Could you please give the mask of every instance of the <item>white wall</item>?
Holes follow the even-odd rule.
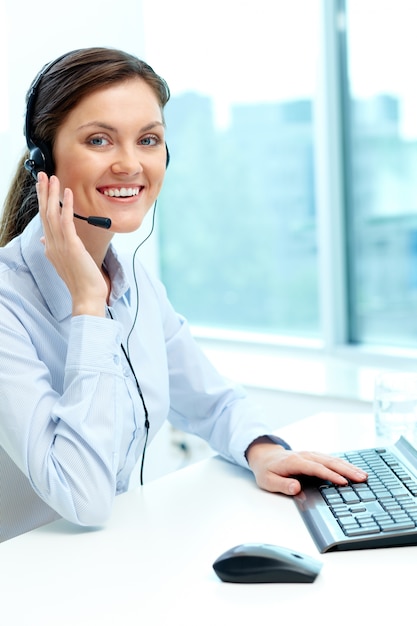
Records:
[[[2,202],[16,163],[25,148],[23,133],[23,127],[25,108],[25,94],[31,82],[43,65],[62,54],[75,48],[99,45],[117,47],[141,56],[144,52],[141,13],[141,0],[73,0],[66,4],[57,3],[56,0],[40,0],[35,4],[28,0],[0,0],[0,56],[2,83],[2,101],[0,135],[1,144],[0,159],[0,198]]]

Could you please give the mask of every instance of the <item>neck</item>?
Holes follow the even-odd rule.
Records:
[[[101,270],[104,260],[110,244],[113,237],[113,233],[109,231],[91,225],[86,222],[80,222],[76,221],[76,227],[77,233],[89,253],[97,265],[97,267]]]
[[[107,271],[104,265],[102,265],[100,269],[107,286],[107,296],[106,301],[108,306],[109,304],[111,289],[111,280]]]

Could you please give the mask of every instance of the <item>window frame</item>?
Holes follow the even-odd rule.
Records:
[[[348,90],[346,44],[346,0],[320,0],[320,52],[318,74],[318,85],[315,101],[315,148],[318,245],[318,271],[321,317],[321,340],[315,340],[284,336],[233,332],[192,326],[193,334],[205,349],[219,351],[234,352],[239,360],[245,351],[271,355],[293,354],[316,358],[331,359],[355,365],[359,367],[409,369],[417,357],[417,350],[388,346],[373,346],[362,344],[355,344],[350,341],[352,317],[349,312],[349,296],[348,231],[346,213],[349,203],[348,134]]]

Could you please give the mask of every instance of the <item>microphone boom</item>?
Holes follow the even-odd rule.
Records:
[[[85,217],[74,213],[74,217],[89,222],[87,223],[100,228],[109,229],[111,226],[111,219],[109,218],[104,217],[94,216]]]

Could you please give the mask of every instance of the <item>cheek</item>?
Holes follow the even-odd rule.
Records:
[[[158,188],[159,189],[161,188],[164,181],[165,176],[166,172],[166,167],[165,163],[162,165],[160,165],[154,169],[154,183]]]
[[[73,192],[75,197],[80,192],[83,187],[87,185],[89,178],[89,174],[88,169],[81,159],[75,159],[73,160],[67,160],[64,162],[61,161],[59,166],[56,170],[56,174],[60,182],[61,188],[61,192],[63,192],[64,188],[70,188]]]
[[[55,157],[55,162],[56,166],[55,171],[56,176],[59,178],[61,185],[69,186],[68,183],[76,178],[77,174],[73,172],[77,170],[76,160],[68,158],[60,153],[57,153]]]

